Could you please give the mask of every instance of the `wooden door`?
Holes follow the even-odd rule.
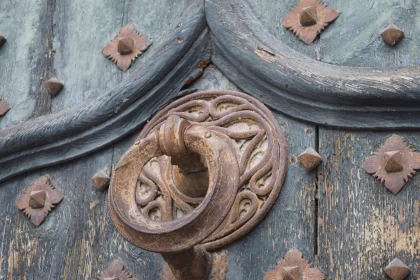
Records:
[[[2,0],[0,4],[0,32],[8,39],[0,48],[0,99],[6,101],[11,108],[0,120],[0,224],[1,234],[0,257],[0,279],[95,279],[115,260],[119,258],[133,277],[146,280],[160,279],[164,263],[161,256],[134,246],[119,234],[108,213],[107,191],[100,192],[92,186],[91,179],[98,170],[108,171],[132,145],[146,122],[165,106],[182,95],[205,90],[234,90],[253,96],[269,107],[284,133],[288,151],[287,173],[279,196],[267,216],[249,233],[218,251],[227,270],[223,269],[226,279],[262,279],[291,248],[296,248],[329,279],[388,279],[383,269],[397,256],[412,270],[407,279],[420,278],[420,202],[419,177],[415,173],[396,195],[363,169],[364,162],[394,134],[401,136],[415,151],[420,151],[419,130],[420,126],[419,45],[416,1],[324,1],[341,14],[308,46],[282,26],[282,18],[299,2],[258,0],[58,1],[47,0],[30,2]],[[40,176],[48,176],[55,187],[63,193],[64,198],[39,226],[35,226],[16,206],[16,200]],[[154,43],[124,72],[102,54],[103,49],[129,23]],[[311,146],[324,160],[315,170],[307,171],[298,160],[298,155]],[[405,38],[394,47],[387,45],[379,34],[390,24],[398,25],[405,33]],[[65,86],[55,97],[48,93],[43,84],[53,75],[63,82]]]

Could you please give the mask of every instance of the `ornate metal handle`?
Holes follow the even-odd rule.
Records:
[[[229,145],[225,135],[208,129],[200,125],[192,125],[187,121],[173,115],[154,133],[138,142],[127,151],[121,159],[116,168],[110,193],[111,209],[113,217],[121,234],[131,241],[135,245],[151,251],[160,252],[168,252],[181,251],[192,247],[208,237],[220,224],[229,212],[230,208],[234,201],[239,181],[239,168],[234,151]],[[208,183],[208,193],[200,205],[191,213],[182,219],[169,221],[162,223],[158,213],[153,213],[155,203],[144,211],[140,211],[134,199],[139,170],[141,170],[148,161],[164,154],[171,157],[172,162],[180,166],[175,176],[176,180],[186,183],[180,191],[189,195],[201,192],[200,184],[194,185],[192,180],[203,180]],[[201,158],[206,159],[202,164]]]
[[[240,93],[219,91],[198,93],[187,96],[173,103],[153,118],[143,130],[139,140],[122,156],[113,173],[109,194],[109,209],[111,217],[119,232],[134,245],[152,251],[161,253],[169,265],[171,276],[177,279],[207,279],[211,268],[211,258],[205,249],[215,249],[223,246],[251,230],[269,210],[278,195],[285,174],[287,153],[282,133],[268,109],[253,98]]]

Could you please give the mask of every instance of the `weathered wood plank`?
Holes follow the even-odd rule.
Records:
[[[102,49],[119,31],[122,26],[124,11],[124,1],[114,1],[110,0],[102,1],[87,1],[77,0],[75,1],[57,1],[54,14],[53,54],[54,72],[58,79],[64,81],[64,88],[52,101],[52,112],[57,112],[81,104],[94,98],[99,94],[114,87],[121,80],[120,71],[114,67],[114,64],[103,56]]]
[[[156,1],[146,1],[142,0],[130,1],[79,1],[63,1],[58,3],[54,15],[55,32],[54,41],[54,66],[58,78],[65,82],[65,87],[62,92],[53,99],[52,111],[57,112],[93,99],[100,93],[113,88],[124,78],[129,78],[129,74],[134,72],[138,65],[147,60],[153,54],[153,50],[166,40],[169,31],[175,27],[182,13],[185,9],[189,1],[185,0],[176,2],[164,0]],[[129,23],[133,24],[140,33],[149,37],[153,42],[151,48],[138,58],[127,72],[123,72],[113,63],[102,55],[102,51],[105,45],[118,34],[120,28]]]
[[[296,37],[294,34],[282,26],[282,20],[285,14],[287,14],[299,1],[282,0],[278,1],[254,0],[245,0],[249,5],[257,17],[270,32],[272,34],[293,49],[314,59],[318,59],[319,55],[320,41],[318,40],[314,41],[311,45],[307,45]]]
[[[340,14],[336,21],[321,34],[321,60],[328,63],[355,66],[384,67],[391,66],[412,66],[419,65],[420,49],[418,46],[420,42],[420,38],[418,35],[418,17],[420,12],[420,8],[417,1],[413,0],[398,1],[358,0],[353,1],[341,0],[335,1],[328,1]],[[388,46],[382,39],[380,34],[388,25],[393,23],[405,31],[406,38],[397,45],[393,47]]]
[[[247,235],[226,248],[228,256],[229,267],[227,279],[249,280],[262,279],[267,271],[273,267],[287,251],[293,247],[299,248],[310,260],[314,262],[315,228],[315,173],[308,173],[297,160],[297,156],[307,148],[315,145],[315,126],[310,124],[298,122],[276,113],[277,120],[284,131],[289,153],[289,164],[285,182],[277,200],[265,219],[252,231]],[[190,87],[202,90],[221,89],[228,89],[237,90],[236,86],[230,83],[222,73],[211,65],[205,72],[202,78]]]
[[[49,98],[47,93],[38,91],[41,86],[39,81],[48,59],[48,38],[45,37],[48,28],[45,24],[44,20],[47,15],[49,8],[45,1],[37,0],[31,2],[31,5],[21,1],[0,1],[0,32],[4,34],[8,41],[0,48],[0,99],[6,100],[12,109],[4,116],[0,118],[0,130],[26,120],[29,119],[36,109],[37,105],[44,102],[48,103],[40,110],[49,110]]]
[[[420,221],[419,217],[420,201],[420,177],[416,176],[408,182],[404,188],[398,195],[394,195],[361,168],[365,161],[393,132],[361,132],[337,130],[321,128],[319,141],[320,153],[324,158],[324,162],[319,172],[319,217],[318,236],[319,260],[321,269],[328,273],[332,279],[385,279],[383,269],[396,256],[406,263],[413,271],[409,279],[417,279],[420,275],[420,261],[418,257],[420,253]],[[402,137],[419,152],[420,146],[417,133],[397,132]]]
[[[258,97],[281,112],[296,118],[324,125],[364,129],[399,128],[418,128],[420,123],[419,96],[420,86],[415,82],[420,74],[420,67],[387,68],[355,67],[328,64],[310,58],[294,50],[268,32],[267,28],[258,20],[249,5],[240,0],[207,0],[206,5],[206,18],[213,35],[212,40],[214,52],[211,60],[226,76],[246,92]]]
[[[135,276],[145,280],[154,280],[159,278],[163,264],[160,256],[134,247],[122,238],[115,229],[108,215],[106,201],[106,193],[97,192],[90,184],[90,178],[100,169],[106,168],[109,163],[118,161],[121,156],[133,143],[137,133],[111,147],[81,159],[64,164],[28,174],[21,178],[16,178],[5,183],[0,188],[0,199],[6,210],[0,212],[0,225],[3,229],[0,250],[0,275],[14,279],[90,279],[98,275],[112,261],[117,258],[121,259]],[[299,247],[309,259],[314,260],[314,236],[315,174],[306,172],[296,161],[296,155],[306,147],[315,143],[314,126],[300,123],[281,116],[277,116],[278,121],[285,130],[290,156],[290,163],[286,181],[279,198],[267,218],[248,235],[227,248],[230,266],[227,279],[261,279],[264,275],[282,256],[290,247]],[[37,177],[42,174],[49,174],[65,195],[65,199],[47,218],[45,222],[37,229],[29,221],[14,205],[19,193]],[[202,90],[211,89],[237,89],[217,70],[211,65],[206,70],[202,78],[190,87]],[[245,253],[244,249],[254,252],[251,254]]]
[[[55,163],[73,159],[105,146],[122,138],[141,125],[158,107],[161,103],[176,96],[187,80],[192,70],[197,68],[201,61],[209,60],[210,56],[209,42],[209,35],[205,23],[203,4],[198,1],[193,1],[184,13],[179,22],[180,27],[171,31],[166,41],[153,51],[154,55],[131,75],[129,79],[119,84],[111,90],[105,92],[86,103],[59,112],[34,119],[0,132],[0,161],[5,168],[0,170],[0,181],[17,173],[42,167]],[[17,162],[24,158],[22,163]],[[181,42],[177,40],[183,38]]]

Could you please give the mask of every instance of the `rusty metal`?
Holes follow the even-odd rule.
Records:
[[[405,35],[404,36],[404,31],[400,29],[400,28],[393,24],[390,24],[381,34],[382,39],[388,44],[391,46],[393,46],[397,45],[400,41],[404,39]]]
[[[110,176],[106,173],[104,171],[100,170],[91,178],[91,182],[92,184],[95,188],[96,189],[100,191],[104,191],[108,188],[110,181]]]
[[[395,194],[398,194],[408,180],[415,172],[415,170],[420,169],[420,153],[415,152],[402,138],[396,135],[393,135],[386,140],[384,145],[381,146],[373,156],[369,157],[363,165],[363,169],[368,173],[378,178],[384,185],[388,189]]]
[[[63,193],[59,190],[55,188],[48,176],[43,176],[35,180],[31,186],[22,194],[20,196],[16,202],[16,205],[18,209],[23,211],[25,215],[26,215],[30,218],[32,223],[38,226],[42,223],[47,216],[49,212],[53,208],[62,201],[63,197]]]
[[[298,280],[302,279],[321,280],[325,279],[325,275],[317,268],[312,265],[303,255],[301,251],[295,248],[293,248],[286,253],[284,257],[278,263],[273,270],[269,270],[265,275],[264,280],[276,280],[280,279],[287,280]]]
[[[303,166],[309,171],[315,169],[322,161],[322,157],[311,147],[310,147],[298,156],[298,159]]]
[[[142,35],[138,33],[133,25],[129,24],[125,25],[113,40],[107,44],[103,50],[103,54],[107,57],[111,59],[122,71],[126,71],[130,67],[131,63],[149,47],[152,43],[147,37]]]
[[[50,94],[53,96],[55,96],[61,91],[64,86],[63,82],[59,81],[57,78],[53,77],[52,76],[44,85],[44,86],[49,93]]]
[[[0,47],[7,41],[5,37],[1,32],[0,35]]]
[[[162,280],[188,280],[205,279],[209,279],[212,268],[212,257],[206,250],[199,246],[196,246],[192,248],[181,252],[170,253],[166,253],[162,254],[163,258],[166,262],[162,276]]]
[[[212,252],[211,257],[211,264],[209,264],[211,268],[210,274],[206,277],[210,280],[225,280],[228,269],[228,258],[227,254],[225,250],[220,251]],[[165,263],[162,273],[162,280],[178,280],[172,271],[168,263]],[[207,279],[200,276],[192,279]],[[199,265],[192,268],[196,270],[200,267]],[[203,271],[198,271],[198,273],[202,272],[208,269],[206,266]],[[178,278],[184,280],[188,278],[186,278]],[[207,274],[207,270],[204,274]],[[187,264],[190,265],[192,264]]]
[[[99,280],[133,280],[136,278],[133,278],[130,272],[126,269],[124,265],[121,261],[117,259],[112,262],[108,267],[101,275],[97,277],[98,279]]]
[[[283,17],[282,23],[284,27],[285,27],[291,31],[301,40],[307,44],[311,44],[315,40],[319,33],[339,16],[339,13],[325,4],[319,0],[303,0]]]
[[[5,115],[10,109],[10,108],[7,102],[3,100],[0,100],[0,117]]]
[[[396,258],[390,262],[388,266],[384,269],[385,273],[393,280],[402,280],[406,278],[407,278],[411,271],[409,267],[399,259],[397,258]]]
[[[173,253],[182,254],[196,250],[198,244],[208,251],[220,248],[247,233],[260,222],[272,206],[280,191],[287,167],[287,151],[283,134],[271,112],[262,104],[248,95],[231,91],[209,91],[190,94],[174,102],[163,109],[148,123],[139,136],[136,142],[121,158],[113,173],[109,194],[109,209],[111,217],[119,232],[134,245],[152,251],[159,252],[166,256]],[[207,258],[203,255],[195,263]]]

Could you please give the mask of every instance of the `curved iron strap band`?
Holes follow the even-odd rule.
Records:
[[[155,132],[134,145],[123,155],[115,169],[109,193],[111,205],[110,209],[112,219],[116,225],[119,232],[134,245],[155,252],[171,252],[185,250],[194,246],[210,235],[223,221],[229,212],[234,201],[239,183],[239,168],[235,152],[229,144],[230,138],[216,131],[211,131],[202,125],[190,125],[185,128],[181,123],[179,131],[177,126],[182,120],[177,116],[171,116],[162,126],[159,132]],[[164,222],[157,222],[149,219],[139,210],[134,198],[139,170],[142,170],[145,164],[154,157],[161,156],[165,152],[168,156],[177,157],[187,156],[187,151],[197,153],[203,157],[209,172],[209,187],[208,192],[201,204],[190,214],[181,219]]]

